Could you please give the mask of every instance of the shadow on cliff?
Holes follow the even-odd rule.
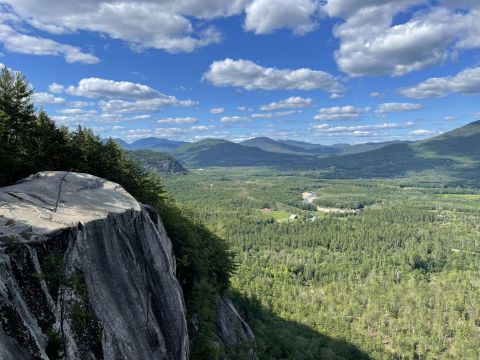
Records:
[[[248,323],[254,333],[256,340],[256,349],[260,360],[287,359],[310,360],[323,359],[328,360],[332,359],[339,360],[347,359],[356,360],[368,360],[371,358],[355,345],[340,339],[336,339],[320,333],[305,325],[296,322],[283,319],[264,308],[260,302],[256,299],[249,299],[234,291],[230,291],[229,295],[246,322]],[[235,359],[235,355],[231,358]]]

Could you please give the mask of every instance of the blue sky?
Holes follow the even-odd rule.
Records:
[[[277,139],[288,138],[326,144],[345,142],[353,143],[430,137],[479,119],[480,69],[480,3],[476,0],[234,0],[230,1],[214,0],[114,1],[8,0],[0,3],[0,62],[11,69],[22,71],[34,86],[36,107],[43,108],[61,125],[75,127],[79,124],[90,127],[102,137],[119,137],[130,142],[148,136],[193,141],[211,137],[238,141],[256,136],[267,136]]]

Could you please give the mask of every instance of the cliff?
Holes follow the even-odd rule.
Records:
[[[43,172],[30,177],[15,185],[0,189],[0,358],[5,360],[62,358],[75,359],[187,359],[189,351],[185,310],[181,289],[175,277],[175,264],[170,241],[155,211],[140,204],[119,185],[86,174],[57,172]]]

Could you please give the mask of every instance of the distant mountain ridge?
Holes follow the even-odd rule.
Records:
[[[207,139],[191,143],[152,138],[144,139],[128,145],[129,147],[146,146],[155,151],[160,146],[169,146],[168,152],[189,167],[208,167],[263,166],[287,169],[317,170],[326,176],[341,178],[365,178],[402,176],[408,173],[429,170],[441,171],[441,174],[451,174],[455,178],[460,178],[471,183],[480,182],[480,120],[462,127],[429,139],[411,142],[405,141],[394,141],[379,143],[370,143],[354,145],[339,144],[331,146],[327,146],[292,140],[275,140],[265,137],[252,138],[241,143],[236,143],[220,139]]]
[[[161,152],[170,152],[183,145],[188,144],[187,142],[174,140],[165,139],[153,137],[146,138],[140,139],[128,144],[127,142],[121,139],[117,138],[112,139],[121,147],[126,150],[149,150]]]

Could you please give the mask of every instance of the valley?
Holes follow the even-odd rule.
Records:
[[[322,358],[421,359],[474,359],[479,357],[480,340],[480,285],[476,275],[480,269],[478,254],[480,234],[480,191],[475,188],[448,187],[439,182],[418,182],[414,176],[394,179],[344,180],[323,178],[313,171],[295,175],[266,168],[248,168],[236,169],[212,168],[201,171],[192,170],[189,175],[164,178],[164,185],[169,195],[175,198],[181,207],[192,209],[212,232],[225,239],[235,255],[237,269],[232,278],[232,297],[256,335],[262,359],[317,359],[320,353]],[[306,210],[301,193],[307,191],[318,196],[313,202],[322,206],[343,209],[363,208],[358,212],[349,214]],[[277,221],[276,217],[259,211],[266,206],[286,214],[299,214],[296,221]]]

